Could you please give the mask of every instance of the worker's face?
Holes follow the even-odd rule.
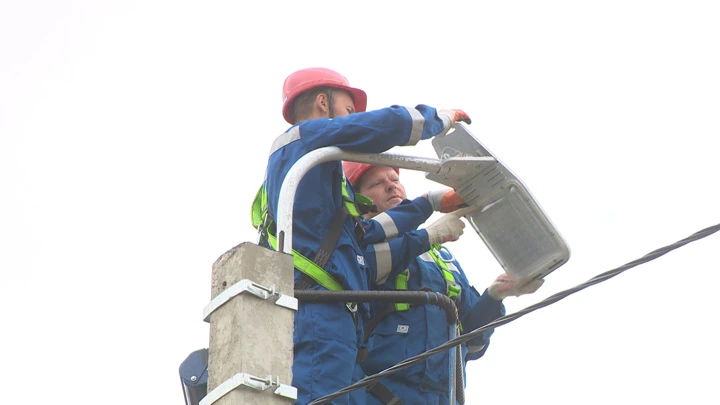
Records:
[[[405,190],[403,186],[399,181],[399,176],[393,168],[382,166],[373,166],[362,175],[358,192],[371,199],[381,213],[396,206],[406,198]]]
[[[351,114],[355,112],[354,102],[350,94],[342,90],[334,89],[332,92],[332,104],[334,112],[333,117],[343,117]]]

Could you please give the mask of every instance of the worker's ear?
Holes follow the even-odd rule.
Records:
[[[314,105],[314,108],[318,111],[324,116],[329,116],[329,102],[327,94],[322,92],[317,94]]]

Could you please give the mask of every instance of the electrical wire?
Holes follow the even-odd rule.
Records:
[[[632,261],[612,270],[600,274],[581,284],[555,294],[535,304],[529,306],[517,312],[503,316],[483,326],[418,355],[409,358],[378,373],[368,376],[353,384],[334,393],[322,397],[312,401],[307,405],[320,405],[358,389],[365,387],[380,379],[395,373],[406,367],[410,366],[422,361],[431,356],[460,345],[480,335],[486,331],[513,321],[529,313],[552,304],[588,287],[605,281],[620,274],[629,269],[653,260],[685,245],[703,238],[720,231],[720,223],[697,232],[692,235],[672,244],[655,250],[638,259]]]

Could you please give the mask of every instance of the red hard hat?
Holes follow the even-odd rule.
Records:
[[[356,186],[357,181],[359,180],[362,175],[374,165],[370,164],[343,161],[342,164],[343,171],[347,179],[351,184],[352,186]],[[393,168],[396,172],[399,176],[399,168]]]
[[[334,71],[326,68],[307,68],[295,72],[288,76],[284,82],[282,94],[283,105],[282,110],[283,116],[288,123],[295,124],[292,114],[292,109],[293,103],[297,96],[308,90],[318,87],[326,86],[343,89],[349,92],[353,99],[356,112],[364,112],[367,105],[367,96],[365,92],[359,89],[350,87],[348,81],[345,77]]]

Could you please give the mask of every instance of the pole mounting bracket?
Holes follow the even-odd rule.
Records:
[[[257,377],[246,373],[238,373],[222,383],[209,393],[200,401],[200,405],[211,405],[230,392],[242,386],[260,391],[264,391],[272,387],[276,387],[273,394],[295,401],[297,398],[297,388],[289,385],[279,383],[279,377],[272,378],[272,376],[268,376],[264,378]]]
[[[247,292],[263,300],[274,299],[275,304],[292,310],[297,311],[298,307],[298,303],[297,298],[280,293],[276,290],[274,285],[269,287],[264,286],[247,279],[243,279],[219,294],[205,307],[203,314],[203,320],[208,323],[212,313],[237,295]]]

